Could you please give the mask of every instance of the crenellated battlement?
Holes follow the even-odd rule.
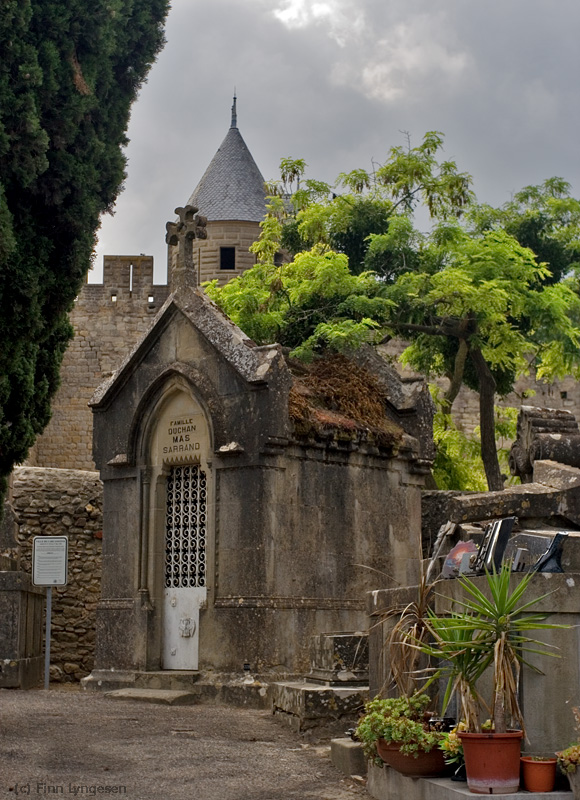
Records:
[[[155,284],[153,280],[153,271],[154,261],[152,256],[126,256],[115,255],[103,257],[103,283],[85,283],[74,308],[83,307],[87,313],[101,313],[107,309],[114,313],[122,307],[124,314],[133,312],[139,314],[156,312],[168,296],[169,288],[167,284]]]

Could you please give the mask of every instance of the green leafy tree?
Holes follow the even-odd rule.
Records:
[[[21,461],[50,418],[50,400],[57,388],[60,363],[72,332],[67,316],[90,265],[101,213],[111,210],[124,178],[126,133],[131,105],[163,41],[163,26],[169,0],[96,0],[88,4],[79,0],[4,0],[0,9],[0,201],[0,493],[13,464]]]
[[[420,202],[427,207],[432,218],[441,220],[460,216],[472,199],[471,178],[468,174],[459,172],[454,161],[439,161],[444,137],[438,131],[427,132],[419,146],[391,147],[385,162],[370,172],[362,169],[340,174],[332,187],[325,183],[305,178],[306,164],[302,159],[283,158],[280,165],[281,180],[269,185],[272,198],[283,198],[284,202],[275,203],[270,211],[280,221],[280,245],[293,255],[320,244],[348,256],[351,273],[373,270],[387,280],[392,280],[403,271],[420,267],[416,248],[420,238],[409,218]]]
[[[572,321],[573,311],[578,314],[579,298],[566,283],[547,285],[541,280],[548,274],[546,268],[537,264],[533,253],[503,231],[493,230],[481,236],[473,236],[460,227],[447,225],[435,230],[428,246],[430,271],[405,273],[391,286],[372,273],[350,274],[346,256],[319,248],[299,255],[287,265],[259,264],[222,288],[213,282],[206,291],[259,344],[276,341],[293,349],[293,355],[309,360],[329,348],[345,352],[366,342],[375,343],[387,332],[404,335],[412,341],[403,354],[404,360],[427,375],[447,375],[451,378],[442,409],[448,413],[463,382],[479,391],[480,407],[481,455],[489,489],[503,489],[503,480],[497,452],[494,406],[497,386],[493,371],[516,376],[535,364],[539,378],[579,374],[580,331]]]
[[[543,279],[549,283],[555,283],[580,269],[580,201],[572,197],[570,184],[562,178],[553,177],[538,185],[527,186],[514,195],[513,199],[498,209],[487,205],[474,205],[468,215],[473,230],[479,233],[496,228],[500,228],[516,238],[520,244],[531,249],[540,263],[545,263],[551,273]]]
[[[496,441],[495,398],[511,392],[516,377],[534,367],[540,379],[580,374],[580,302],[573,277],[554,282],[548,267],[501,225],[520,220],[529,213],[520,204],[529,204],[532,217],[537,206],[552,208],[552,237],[563,244],[570,260],[577,247],[576,204],[559,178],[525,190],[513,201],[520,205],[506,218],[474,203],[467,174],[458,172],[454,162],[437,163],[436,154],[442,143],[441,135],[432,133],[415,149],[393,148],[386,163],[372,177],[360,169],[339,179],[353,194],[329,197],[328,186],[304,181],[304,161],[283,160],[281,188],[271,196],[260,240],[254,247],[260,264],[224,287],[208,286],[211,297],[251,336],[260,343],[279,341],[300,358],[313,359],[327,347],[345,351],[366,342],[375,343],[385,336],[399,335],[410,341],[402,359],[428,376],[446,376],[450,383],[443,399],[442,414],[448,416],[462,384],[479,392],[481,456],[489,489],[504,488]],[[333,250],[333,237],[344,221],[354,195],[388,210],[387,232],[367,234],[364,262],[377,268],[360,272],[360,262],[353,269],[346,254]],[[288,207],[294,208],[294,236],[300,237],[292,263],[276,267],[273,259],[287,228]],[[436,223],[429,236],[416,232],[410,215],[420,200],[428,206]],[[467,211],[465,224],[458,220]]]
[[[572,322],[571,316],[578,314],[579,298],[569,285],[562,283],[547,285],[545,279],[550,275],[546,267],[537,263],[533,253],[503,231],[494,229],[481,235],[472,235],[457,225],[443,225],[434,230],[430,243],[430,264],[439,264],[429,272],[407,273],[401,276],[387,293],[395,308],[390,323],[392,329],[412,340],[404,355],[404,360],[428,375],[446,375],[451,379],[445,399],[448,411],[463,383],[478,391],[480,404],[481,453],[489,489],[502,489],[503,484],[495,440],[494,404],[497,388],[496,373],[509,377],[502,393],[510,389],[516,375],[527,372],[532,364],[537,368],[537,377],[551,378],[579,374],[580,329]]]
[[[310,251],[299,253],[291,263],[278,266],[271,263],[258,264],[235,279],[220,287],[217,280],[205,285],[206,293],[258,344],[277,342],[290,349],[295,357],[309,361],[329,348],[342,353],[366,343],[377,341],[390,315],[391,302],[386,297],[386,286],[372,273],[353,274],[349,271],[347,256],[317,246]]]

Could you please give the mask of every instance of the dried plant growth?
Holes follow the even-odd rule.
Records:
[[[387,398],[376,377],[341,354],[331,354],[317,360],[308,366],[291,360],[290,365],[294,378],[289,398],[289,415],[295,426],[295,433],[300,436],[314,436],[325,437],[334,434],[343,439],[364,440],[381,447],[394,447],[402,440],[403,430],[386,415]]]
[[[428,583],[424,574],[419,585],[416,599],[404,606],[396,606],[383,612],[378,626],[392,625],[383,645],[382,656],[383,662],[387,668],[387,676],[379,694],[384,694],[394,687],[404,696],[410,696],[423,690],[431,680],[425,677],[425,671],[421,669],[421,660],[423,656],[419,646],[426,643],[430,633],[427,624],[427,616],[433,593],[433,585]]]

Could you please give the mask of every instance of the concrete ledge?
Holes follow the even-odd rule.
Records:
[[[363,752],[361,743],[348,738],[331,739],[331,761],[336,768],[344,774],[349,776],[354,775],[364,776],[367,772],[367,761]]]
[[[367,790],[375,800],[393,800],[393,798],[404,798],[404,800],[463,800],[480,796],[470,792],[466,783],[455,782],[448,778],[434,779],[408,778],[388,767],[381,768],[369,763]],[[556,791],[548,793],[533,793],[522,790],[516,793],[492,795],[496,798],[502,798],[514,800],[571,800],[572,796],[569,791]]]

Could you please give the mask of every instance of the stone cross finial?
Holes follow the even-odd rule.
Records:
[[[178,247],[177,259],[171,274],[171,286],[174,291],[178,285],[197,286],[199,282],[193,259],[193,239],[207,239],[207,218],[197,214],[198,209],[190,205],[176,208],[175,212],[179,218],[176,222],[166,222],[166,244]]]

